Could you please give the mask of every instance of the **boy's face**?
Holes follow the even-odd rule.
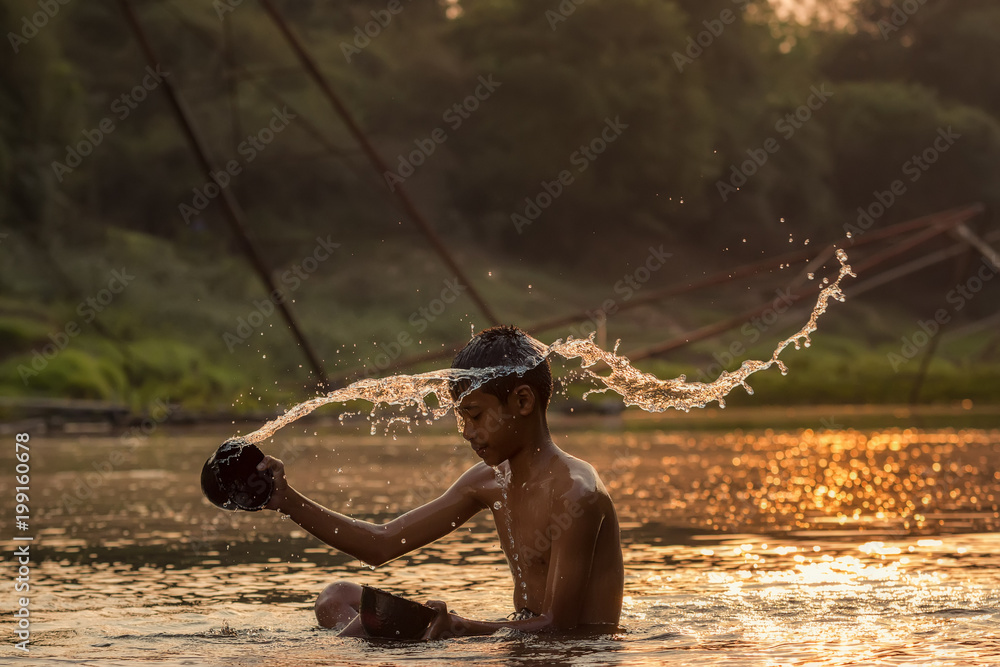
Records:
[[[516,391],[511,393],[506,402],[502,402],[495,396],[477,389],[464,398],[459,404],[457,411],[462,436],[468,441],[477,455],[490,466],[495,466],[507,460],[524,445],[523,439],[519,436]]]

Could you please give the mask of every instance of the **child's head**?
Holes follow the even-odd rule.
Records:
[[[479,387],[483,392],[494,396],[504,403],[515,388],[521,385],[527,385],[533,390],[543,416],[552,393],[553,383],[549,361],[545,354],[547,346],[514,325],[492,327],[477,334],[453,359],[452,369],[473,369],[508,366],[526,366],[530,369],[519,375],[515,373],[490,380]],[[470,385],[466,382],[455,382],[451,388],[453,398],[457,398]]]

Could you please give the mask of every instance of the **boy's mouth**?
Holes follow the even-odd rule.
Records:
[[[477,447],[475,448],[475,452],[482,458],[484,457],[486,452],[488,448],[488,446],[484,445],[483,446]]]

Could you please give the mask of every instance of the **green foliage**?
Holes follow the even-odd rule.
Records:
[[[44,338],[49,330],[44,324],[38,321],[21,317],[0,316],[0,349],[6,354],[22,352],[30,347],[33,343]]]
[[[53,356],[37,374],[29,376],[27,385],[21,381],[21,373],[32,368],[32,358],[28,356],[13,358],[0,365],[0,374],[4,379],[1,390],[7,394],[25,393],[29,395],[56,396],[63,398],[95,399],[121,403],[126,397],[127,382],[123,369],[112,360],[102,356],[95,356],[76,348],[66,348]]]
[[[943,104],[934,92],[922,87],[898,83],[848,83],[838,85],[829,110],[827,125],[835,173],[852,174],[851,179],[839,179],[838,200],[866,206],[872,201],[874,191],[886,191],[894,180],[901,180],[909,192],[889,214],[889,219],[902,220],[974,200],[997,201],[1000,174],[1000,122],[974,107]],[[934,148],[942,133],[957,135],[950,145],[942,141],[938,146],[948,146],[938,159],[942,166],[935,169],[936,162],[922,167],[915,159]]]

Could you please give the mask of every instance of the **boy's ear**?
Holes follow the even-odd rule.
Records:
[[[508,407],[516,414],[523,416],[528,416],[533,412],[536,404],[536,399],[533,391],[530,386],[526,384],[522,384],[513,389],[508,399]]]

